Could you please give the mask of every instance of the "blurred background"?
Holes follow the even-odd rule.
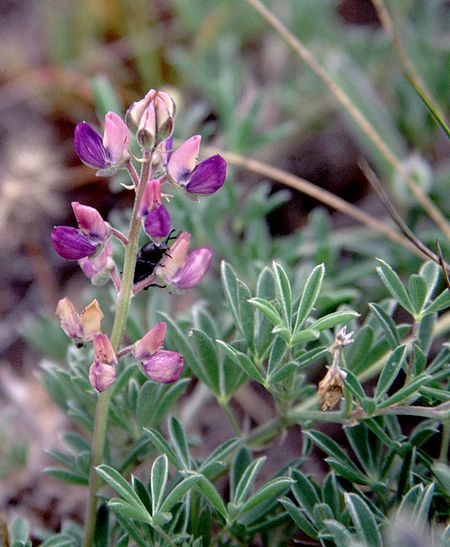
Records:
[[[85,0],[79,3],[68,0],[0,0],[0,420],[0,507],[17,510],[35,525],[56,529],[62,518],[82,515],[83,492],[74,487],[72,496],[59,499],[60,485],[40,473],[47,462],[42,447],[52,445],[65,420],[48,398],[36,375],[44,348],[54,358],[62,358],[68,343],[61,332],[50,339],[33,322],[51,322],[58,299],[67,294],[81,307],[86,280],[76,265],[58,258],[49,241],[53,225],[74,223],[70,203],[74,200],[97,207],[104,217],[121,220],[130,202],[130,193],[120,191],[120,176],[109,182],[80,163],[73,148],[73,127],[84,120],[101,130],[103,115],[110,109],[122,114],[130,103],[143,97],[149,88],[168,90],[178,103],[176,137],[183,139],[200,132],[206,143],[272,164],[309,180],[380,217],[385,215],[356,164],[360,155],[365,155],[388,186],[402,214],[426,241],[437,236],[384,161],[336,105],[326,88],[243,0]],[[448,146],[445,137],[407,81],[370,0],[270,0],[266,2],[311,51],[378,129],[387,145],[412,168],[443,212],[449,214],[448,186],[449,174]],[[257,236],[245,232],[249,216],[243,213],[251,190],[258,187],[268,201],[266,229],[269,235],[291,244],[292,262],[300,260],[308,234],[318,234],[325,214],[332,226],[349,227],[349,220],[326,210],[312,214],[318,203],[244,170],[229,169],[239,210],[228,222],[242,253],[228,251],[237,270],[245,273],[251,246]],[[448,104],[449,44],[449,3],[439,0],[400,0],[387,3],[407,51],[442,109]],[[420,261],[398,249],[390,251],[400,267],[406,255],[411,272]],[[191,221],[198,242],[205,238],[205,228]],[[359,240],[359,253],[366,239]]]

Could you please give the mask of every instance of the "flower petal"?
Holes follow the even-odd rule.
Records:
[[[185,188],[187,192],[195,194],[211,194],[217,191],[224,183],[226,175],[226,161],[219,155],[215,155],[199,163],[193,171]]]
[[[143,217],[149,214],[156,207],[161,204],[161,183],[159,179],[151,179],[153,180],[147,181],[141,201],[138,216]]]
[[[100,362],[95,361],[91,366],[89,370],[89,380],[92,386],[99,392],[105,391],[111,387],[114,383],[116,375],[115,367],[106,363]]]
[[[140,361],[148,361],[155,353],[163,348],[166,328],[166,322],[160,322],[147,332],[145,336],[134,344],[134,348],[133,353],[136,359]]]
[[[169,233],[171,228],[171,221],[170,216],[166,208],[162,205],[154,209],[145,217],[144,226],[146,232],[150,237],[155,238],[162,238],[166,237]]]
[[[177,238],[161,261],[159,266],[155,267],[155,274],[164,282],[171,283],[171,279],[179,273],[186,263],[190,241],[190,234],[187,232],[182,232]]]
[[[87,235],[80,230],[73,227],[63,226],[57,226],[52,232],[51,237],[54,248],[59,255],[69,260],[77,260],[92,255],[98,249],[98,244],[94,244]]]
[[[185,183],[191,173],[197,164],[201,140],[201,135],[195,135],[186,141],[176,150],[172,154],[169,160],[167,170],[169,176],[174,183],[181,184]]]
[[[117,365],[117,359],[108,336],[102,333],[98,333],[93,335],[93,343],[94,349],[95,361],[109,364],[110,365]]]
[[[130,142],[130,137],[128,128],[119,115],[113,112],[108,112],[105,117],[105,127],[104,131],[103,144],[109,164],[115,165],[128,158],[128,150]]]
[[[75,149],[81,161],[90,167],[98,169],[106,168],[108,165],[106,154],[101,135],[94,130],[89,124],[82,122],[75,127],[74,143]]]
[[[183,358],[181,354],[171,351],[162,350],[154,354],[149,361],[143,364],[143,368],[147,376],[154,381],[162,383],[173,383],[178,379],[182,371],[184,364]]]
[[[85,307],[80,316],[80,322],[83,332],[83,339],[87,341],[91,340],[93,337],[93,335],[100,333],[101,325],[101,321],[104,316],[98,302],[95,298],[89,305]]]
[[[203,247],[191,253],[187,258],[186,264],[178,274],[172,278],[171,283],[173,286],[179,289],[188,289],[198,285],[208,271],[211,264],[212,256],[212,252],[208,247]]]
[[[90,237],[94,241],[102,242],[108,238],[109,232],[108,228],[98,211],[94,208],[89,206],[83,205],[78,202],[72,202],[71,204],[78,224],[80,229]]]

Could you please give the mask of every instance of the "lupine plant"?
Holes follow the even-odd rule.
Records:
[[[210,248],[204,247],[189,253],[190,234],[183,230],[168,248],[167,243],[171,237],[171,217],[164,203],[170,202],[170,195],[162,193],[162,185],[184,193],[195,201],[199,195],[212,194],[221,188],[226,178],[226,163],[218,154],[198,163],[201,136],[193,136],[175,150],[172,149],[172,136],[176,105],[169,94],[151,89],[143,99],[132,104],[126,114],[126,123],[114,112],[106,113],[103,137],[87,123],[80,123],[75,130],[75,148],[81,160],[87,165],[97,170],[97,175],[112,175],[119,169],[127,169],[130,176],[130,184],[126,187],[136,195],[127,236],[106,222],[95,208],[75,202],[71,205],[79,227],[57,226],[50,235],[56,252],[65,259],[78,261],[82,270],[94,285],[107,283],[111,278],[117,291],[116,310],[110,337],[101,331],[102,310],[95,299],[79,315],[70,299],[64,298],[59,302],[56,312],[60,319],[62,330],[79,345],[92,342],[95,360],[89,368],[88,379],[98,396],[90,464],[89,489],[83,545],[92,545],[97,515],[97,497],[101,476],[97,467],[103,462],[112,385],[121,381],[117,376],[118,360],[131,353],[143,373],[154,382],[165,384],[176,382],[183,370],[184,360],[180,353],[164,349],[166,322],[160,321],[139,340],[126,347],[122,344],[131,300],[142,290],[155,285],[173,291],[181,291],[195,287],[202,279],[210,267],[212,255]],[[117,238],[124,247],[123,274],[119,275],[109,240],[112,236]],[[138,253],[138,246],[141,227],[150,239]],[[139,156],[135,156],[130,149],[130,133],[138,145]],[[155,522],[156,529],[164,538],[168,535],[160,528],[164,520]],[[140,267],[140,273],[136,284],[136,264]]]
[[[374,259],[366,234],[334,233],[323,210],[313,211],[304,230],[281,240],[269,236],[265,216],[287,197],[272,194],[262,185],[243,199],[226,177],[225,153],[199,161],[201,139],[197,134],[178,144],[173,138],[176,104],[168,93],[153,90],[129,108],[124,121],[115,111],[106,113],[102,135],[85,122],[75,128],[75,148],[81,160],[103,176],[117,176],[134,198],[127,231],[122,216],[111,214],[108,222],[91,205],[72,202],[76,226],[57,226],[51,236],[55,251],[65,259],[77,262],[100,296],[85,301],[80,312],[68,297],[61,298],[55,311],[69,344],[65,365],[56,362],[59,355],[44,363],[41,378],[53,399],[78,426],[62,436],[65,448],[48,450],[58,465],[45,470],[53,478],[86,488],[86,515],[83,523],[63,522],[60,534],[39,533],[44,546],[260,546],[314,545],[335,546],[449,545],[450,472],[447,459],[450,436],[449,394],[450,332],[448,265],[421,244],[428,259],[413,269],[402,264],[398,247],[391,251],[392,260]],[[219,406],[231,432],[221,443],[208,450],[206,439],[192,433],[190,417],[212,401]],[[237,404],[241,388],[252,390],[272,412],[261,423],[242,414]],[[31,546],[28,523],[17,518],[3,535],[11,546]],[[269,449],[283,444],[291,434],[298,442],[294,457],[273,463]],[[250,115],[239,127],[237,116],[227,119],[242,150],[253,122]],[[288,36],[288,42],[332,89],[337,90],[304,47]],[[190,288],[196,301],[186,313],[175,313],[169,303]],[[260,10],[273,27],[280,26],[257,0],[246,0]],[[336,257],[339,250],[364,258],[351,264]],[[222,97],[227,117],[234,107],[233,98]],[[206,244],[189,253],[191,238]],[[357,122],[365,121],[354,107],[348,110]],[[337,99],[344,105],[350,103],[338,87]],[[369,125],[368,135],[374,145],[380,141]],[[387,162],[397,169],[396,158],[388,153]],[[444,235],[449,224],[438,217]],[[219,266],[215,251],[225,258]],[[214,228],[222,220],[222,234]],[[387,151],[381,140],[381,155]],[[272,176],[265,165],[262,173]]]

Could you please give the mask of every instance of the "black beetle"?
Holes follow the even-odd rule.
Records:
[[[137,283],[145,279],[151,275],[156,267],[162,259],[169,249],[168,245],[169,241],[176,238],[176,236],[172,236],[173,230],[172,230],[165,241],[162,241],[159,245],[153,242],[148,242],[138,251],[136,261],[133,282]]]

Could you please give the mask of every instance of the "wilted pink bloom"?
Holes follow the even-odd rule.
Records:
[[[176,289],[188,289],[197,285],[203,278],[209,269],[212,258],[212,251],[206,247],[201,248],[189,254],[188,251],[190,240],[190,234],[187,232],[182,232],[178,237],[160,263],[155,269],[155,275],[158,281],[166,284]]]
[[[75,129],[74,143],[76,151],[82,162],[91,167],[100,170],[97,174],[109,174],[115,171],[124,161],[128,160],[129,156],[130,135],[127,126],[117,114],[113,112],[108,112],[105,117],[105,126],[103,139],[89,124],[83,122],[77,125]]]
[[[69,298],[65,297],[59,301],[56,310],[56,315],[60,318],[61,326],[65,333],[73,340],[83,342],[92,340],[94,335],[100,332],[101,325],[101,321],[103,314],[100,308],[97,300],[93,300],[88,306],[87,305],[79,316],[72,302]]]
[[[220,155],[216,155],[198,163],[198,159],[201,140],[201,136],[195,135],[186,141],[176,150],[172,153],[168,162],[167,169],[169,180],[178,186],[183,190],[194,195],[202,195],[211,194],[217,191],[224,183],[226,176],[226,162]]]

